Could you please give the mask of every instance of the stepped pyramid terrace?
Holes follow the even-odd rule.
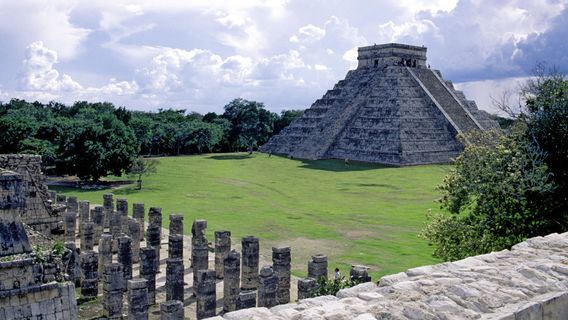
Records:
[[[426,59],[427,47],[392,43],[358,48],[358,68],[351,71],[320,99],[316,100],[306,112],[260,148],[262,152],[287,155],[291,157],[310,160],[333,158],[397,165],[412,165],[451,162],[464,148],[456,138],[458,133],[473,130],[486,130],[499,127],[486,112],[478,110],[475,101],[467,100],[463,92],[454,89],[452,82],[443,79],[440,71],[430,69]]]

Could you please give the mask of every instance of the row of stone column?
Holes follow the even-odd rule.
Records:
[[[205,232],[208,222],[204,220],[195,220],[192,226],[192,250],[191,267],[193,271],[194,284],[193,288],[197,301],[197,318],[203,318],[215,315],[215,279],[224,279],[224,303],[223,308],[225,312],[251,307],[269,307],[290,302],[290,272],[291,252],[288,246],[272,247],[273,266],[263,266],[259,271],[259,243],[258,238],[251,236],[242,239],[242,265],[240,253],[231,249],[231,233],[227,231],[215,231],[215,270],[208,270],[208,244]],[[149,304],[155,304],[155,275],[159,267],[160,255],[162,216],[160,208],[150,208],[146,248],[140,248],[140,241],[143,237],[144,204],[134,204],[133,210],[137,218],[128,218],[128,202],[124,199],[117,199],[117,210],[112,212],[112,196],[105,195],[104,206],[90,210],[90,218],[85,218],[89,202],[78,202],[79,217],[83,219],[80,224],[81,246],[81,275],[82,283],[81,292],[84,297],[96,296],[92,284],[104,268],[112,262],[113,242],[115,243],[124,284],[132,278],[132,263],[140,260],[140,277],[145,280],[145,290]],[[166,261],[166,294],[167,302],[162,311],[167,314],[177,312],[175,300],[183,303],[184,298],[183,227],[183,216],[171,214],[170,219],[170,232],[168,240],[168,257]],[[327,278],[327,257],[316,254],[308,264],[308,279],[302,280],[298,283],[298,299],[308,297],[315,287],[315,279],[322,276]],[[101,233],[98,256],[93,250],[93,237],[97,237],[96,225],[104,232],[105,212],[110,212],[109,225],[111,233]],[[350,276],[368,279],[366,269],[354,268]],[[73,200],[70,196],[72,205],[68,205],[68,212],[73,212]],[[76,221],[68,221],[71,226]]]
[[[290,247],[273,247],[273,266],[266,266],[259,270],[259,243],[258,238],[251,236],[242,239],[243,260],[241,265],[241,256],[239,252],[231,249],[231,233],[227,231],[215,231],[215,264],[214,269],[208,269],[208,242],[206,236],[207,220],[195,220],[192,225],[192,251],[191,266],[193,273],[193,293],[197,299],[196,314],[198,319],[215,316],[216,302],[216,279],[224,279],[224,302],[223,309],[227,312],[250,307],[260,306],[269,307],[282,303],[287,303],[290,299]],[[166,276],[166,290],[168,305],[166,309],[170,308],[171,300],[183,301],[183,259],[181,255],[183,243],[183,238],[174,232],[182,232],[182,217],[173,214],[170,218],[170,230]]]

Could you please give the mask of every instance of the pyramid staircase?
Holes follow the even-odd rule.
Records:
[[[477,109],[475,103],[466,99],[462,92],[454,90],[452,83],[444,81],[437,72],[424,67],[425,59],[416,63],[417,67],[410,67],[397,63],[399,56],[389,57],[398,50],[407,55],[415,47],[394,44],[394,49],[384,45],[363,48],[365,56],[360,52],[360,66],[355,70],[349,71],[344,80],[340,81],[300,117],[261,147],[259,151],[287,155],[294,158],[311,159],[337,158],[397,165],[407,165],[450,162],[464,148],[456,138],[457,133],[472,130],[482,130],[498,125]],[[421,57],[419,53],[409,57]],[[424,53],[426,48],[417,48]],[[383,60],[375,59],[379,55]],[[385,48],[390,50],[385,54]]]

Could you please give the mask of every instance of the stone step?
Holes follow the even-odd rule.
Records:
[[[472,118],[468,111],[462,106],[460,101],[454,97],[448,89],[430,69],[416,69],[412,71],[417,77],[422,84],[430,93],[453,122],[459,132],[462,132],[472,130],[480,130],[480,128],[476,122]]]

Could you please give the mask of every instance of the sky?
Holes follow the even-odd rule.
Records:
[[[0,101],[6,102],[13,98],[43,101],[57,101],[70,104],[76,101],[106,101],[134,110],[154,111],[160,108],[173,108],[206,113],[211,111],[221,113],[225,104],[237,97],[263,102],[271,111],[307,108],[356,66],[356,47],[393,42],[427,46],[428,63],[435,69],[440,69],[445,80],[450,80],[482,109],[494,111],[492,99],[497,99],[506,91],[514,93],[539,62],[545,62],[566,73],[568,68],[568,0],[349,0],[144,0],[134,1],[112,0],[0,0]]]

